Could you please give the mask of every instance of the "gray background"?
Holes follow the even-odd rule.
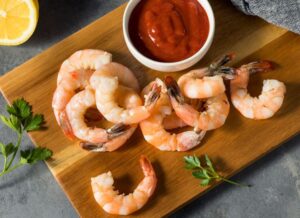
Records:
[[[175,213],[171,217],[206,217],[213,218],[266,217],[275,218],[284,217],[293,218],[300,217],[300,136],[296,136],[281,147],[233,178],[242,182],[253,184],[253,188],[238,188],[226,184],[222,184],[201,198],[191,203]],[[120,0],[49,0],[41,0],[40,5],[40,17],[38,26],[36,31],[30,40],[22,46],[14,47],[0,47],[0,73],[3,74],[39,53],[45,49],[88,24],[124,2]],[[30,167],[24,167],[17,170],[13,173],[0,179],[0,217],[22,218],[49,217],[77,217],[77,214],[43,162]],[[16,136],[1,124],[1,140],[7,142],[16,140]],[[0,97],[1,113],[4,113],[5,100]],[[24,146],[33,146],[26,136],[23,142]],[[289,126],[281,128],[283,130]]]

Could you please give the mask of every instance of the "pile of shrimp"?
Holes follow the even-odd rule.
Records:
[[[100,50],[87,49],[78,51],[71,55],[68,59],[64,61],[59,71],[57,81],[57,86],[53,97],[52,106],[56,119],[64,134],[71,140],[77,138],[80,142],[81,147],[87,150],[100,152],[109,151],[113,151],[119,148],[129,139],[136,129],[139,122],[150,116],[151,109],[159,97],[159,88],[155,86],[148,95],[143,106],[143,101],[139,94],[139,85],[138,81],[131,70],[120,64],[112,62],[112,56],[110,53]],[[108,121],[113,123],[113,126],[108,129],[100,128],[95,126],[89,127],[86,122],[87,117],[86,112],[91,108],[97,108],[98,112],[97,116],[88,115],[88,119],[94,119],[96,120],[105,118]]]
[[[229,113],[230,105],[226,92],[226,80],[230,80],[230,95],[233,106],[246,118],[258,120],[270,118],[279,110],[282,105],[286,89],[284,83],[277,80],[271,79],[264,81],[261,94],[257,97],[252,97],[248,92],[247,88],[250,75],[271,70],[273,65],[268,61],[258,61],[249,63],[236,68],[224,66],[234,58],[232,54],[224,55],[205,68],[193,70],[181,76],[177,81],[169,75],[163,80],[158,78],[150,82],[141,92],[137,78],[132,71],[119,63],[112,62],[112,55],[106,51],[88,49],[77,51],[64,61],[58,73],[57,86],[53,97],[52,106],[57,122],[66,136],[72,140],[78,139],[82,148],[89,151],[99,152],[114,151],[122,146],[133,134],[139,125],[145,140],[156,148],[162,151],[187,151],[199,145],[207,132],[219,128],[224,125]],[[99,205],[107,212],[112,214],[127,215],[141,208],[148,200],[155,190],[157,179],[151,162],[143,155],[140,160],[141,167],[144,174],[144,178],[133,193],[127,195],[121,194],[114,190],[112,172],[104,173],[92,179],[92,185],[94,196]],[[86,119],[98,120],[105,119],[113,124],[108,129],[87,125]],[[92,108],[98,112],[87,115],[86,112]],[[171,129],[178,129],[177,133],[170,133]],[[192,127],[187,131],[187,126]]]

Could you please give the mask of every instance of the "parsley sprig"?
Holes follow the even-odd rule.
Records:
[[[192,156],[184,156],[185,168],[193,171],[192,173],[193,177],[194,177],[201,180],[200,185],[202,186],[206,186],[210,185],[213,181],[223,181],[234,185],[246,187],[250,187],[250,185],[247,185],[236,182],[225,178],[218,174],[215,169],[212,162],[206,153],[204,157],[205,161],[205,165],[203,165],[198,157],[194,155]]]
[[[20,157],[19,162],[12,166],[13,162],[20,147],[22,139],[23,133],[33,131],[39,130],[43,127],[44,121],[43,115],[39,114],[33,114],[31,105],[22,98],[15,100],[11,106],[7,105],[6,109],[9,114],[9,116],[0,115],[0,118],[3,123],[17,134],[17,144],[10,143],[6,144],[6,145],[0,142],[0,155],[2,155],[4,159],[3,168],[0,177],[24,165],[28,164],[32,165],[41,160],[46,160],[52,156],[52,151],[46,148],[40,148],[42,147],[28,149],[20,151]]]

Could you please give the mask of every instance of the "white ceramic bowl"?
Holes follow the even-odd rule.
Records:
[[[123,33],[126,44],[129,50],[132,54],[139,62],[148,67],[158,71],[169,72],[179,71],[190,67],[195,64],[206,54],[212,43],[214,35],[215,27],[215,20],[213,12],[211,6],[207,0],[198,0],[198,1],[206,12],[208,17],[209,23],[209,31],[208,36],[206,41],[199,51],[192,56],[186,59],[176,62],[161,62],[153,60],[145,56],[136,49],[131,40],[129,34],[128,26],[130,17],[134,9],[141,0],[130,0],[125,10],[123,17]]]

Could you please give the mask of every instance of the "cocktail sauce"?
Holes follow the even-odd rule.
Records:
[[[129,32],[131,40],[134,45],[141,53],[150,58],[157,61],[168,62],[176,62],[188,58],[197,52],[204,44],[208,36],[209,26],[208,16],[203,8],[197,0],[141,0],[132,12],[129,22]]]

